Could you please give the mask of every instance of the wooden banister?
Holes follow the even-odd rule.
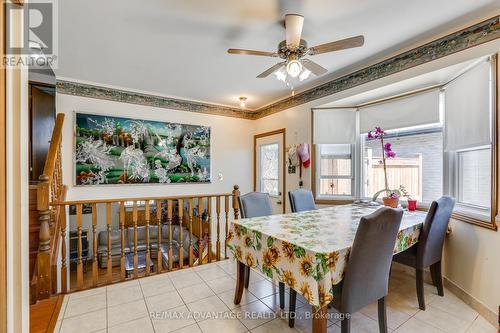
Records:
[[[59,217],[66,214],[61,209],[51,210],[50,202],[55,201],[64,200],[65,191],[62,185],[61,151],[62,132],[64,121],[64,114],[58,114],[56,120],[44,167],[43,173],[39,178],[39,183],[37,189],[37,207],[39,214],[40,229],[39,236],[39,250],[37,256],[35,275],[37,275],[36,282],[36,295],[38,300],[48,298],[53,291],[55,284],[52,283],[52,276],[53,256],[57,261],[57,254],[52,251],[58,247],[58,242],[60,238],[59,221]]]

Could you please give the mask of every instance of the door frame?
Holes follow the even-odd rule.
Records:
[[[254,135],[254,142],[253,165],[253,187],[254,191],[257,191],[257,164],[256,166],[257,160],[257,139],[269,136],[277,135],[278,134],[282,134],[283,144],[283,148],[282,146],[283,151],[282,172],[283,177],[282,184],[282,194],[283,198],[282,202],[283,212],[284,214],[286,211],[286,152],[286,128],[282,128],[276,130],[258,134]]]
[[[7,204],[6,181],[6,109],[6,70],[3,66],[0,70],[0,98],[0,184],[0,331],[6,332],[7,328],[7,271],[6,267],[7,255],[7,248],[6,244],[7,240],[6,231],[7,218],[6,213]],[[4,57],[6,42],[6,16],[4,3],[0,4],[0,16],[2,19],[2,23],[0,26],[0,52]]]

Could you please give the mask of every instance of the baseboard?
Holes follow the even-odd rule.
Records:
[[[495,327],[497,327],[499,324],[498,320],[499,318],[497,314],[475,298],[469,294],[453,282],[443,276],[444,285],[447,289],[477,312]]]

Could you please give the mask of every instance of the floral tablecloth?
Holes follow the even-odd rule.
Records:
[[[342,280],[351,247],[361,217],[374,212],[377,208],[354,205],[344,205],[303,212],[236,220],[232,222],[228,235],[228,247],[234,258],[251,267],[258,269],[274,280],[281,281],[301,294],[311,305],[323,306],[329,303],[333,298],[332,285],[338,283]],[[395,246],[394,253],[405,250],[417,242],[421,227],[425,219],[425,212],[405,212]]]

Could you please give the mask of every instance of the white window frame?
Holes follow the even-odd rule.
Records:
[[[315,186],[316,190],[315,197],[318,200],[355,200],[357,196],[357,178],[357,150],[355,144],[350,144],[351,166],[351,176],[335,176],[321,177],[321,144],[315,145],[316,149],[315,154],[317,162],[315,164]],[[351,195],[326,195],[320,193],[320,183],[321,179],[351,179]],[[342,145],[348,145],[346,144],[339,144]]]

